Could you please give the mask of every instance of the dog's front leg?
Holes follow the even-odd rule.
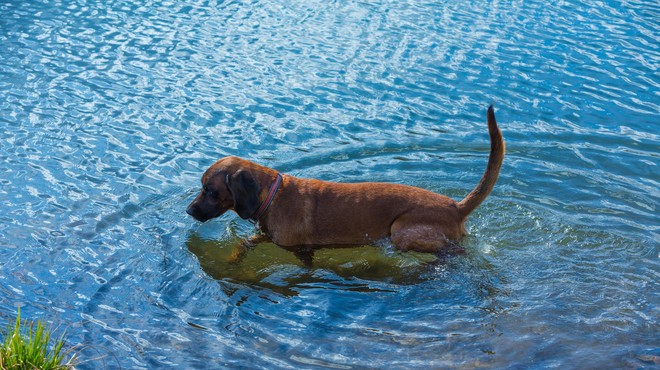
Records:
[[[293,251],[294,255],[301,261],[306,268],[312,268],[313,264],[313,260],[314,252],[312,249],[299,249]]]
[[[267,235],[260,233],[252,236],[248,239],[243,240],[236,245],[233,249],[232,252],[228,258],[228,263],[237,263],[241,261],[245,256],[249,250],[257,246],[258,244],[271,241]]]

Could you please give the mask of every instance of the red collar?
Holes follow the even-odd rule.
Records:
[[[278,173],[275,181],[271,185],[268,193],[266,197],[263,202],[257,210],[248,220],[255,224],[258,222],[260,217],[263,216],[266,211],[269,207],[273,200],[277,191],[281,184],[283,179],[281,174]]]

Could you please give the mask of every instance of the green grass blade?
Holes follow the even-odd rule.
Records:
[[[46,369],[44,370],[57,369],[64,369],[73,368],[71,361],[64,363],[64,354],[61,352],[65,342],[63,333],[51,346],[52,331],[48,328],[39,320],[33,322],[21,321],[20,307],[13,327],[8,326],[6,331],[4,340],[0,347],[0,370],[11,369],[21,370]]]

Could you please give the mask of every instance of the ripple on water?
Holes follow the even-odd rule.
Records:
[[[303,5],[275,1],[126,4],[55,3],[3,2],[0,42],[0,121],[7,129],[0,131],[0,267],[0,310],[8,317],[19,304],[27,315],[72,325],[72,341],[84,345],[83,355],[111,367],[238,367],[248,363],[256,367],[509,367],[514,366],[641,367],[656,362],[657,221],[658,67],[660,56],[656,4],[646,1],[593,4],[582,1],[425,4],[421,2],[377,3],[308,2]],[[391,181],[420,186],[461,199],[478,181],[488,156],[485,107],[494,100],[509,152],[493,195],[470,217],[464,253],[431,264],[426,256],[398,254],[384,246],[318,252],[314,269],[304,268],[294,256],[268,243],[253,251],[242,265],[226,263],[233,242],[252,233],[250,226],[230,215],[200,226],[185,216],[185,207],[194,195],[203,169],[222,155],[241,155],[294,175],[338,181]],[[79,367],[97,367],[93,360]]]

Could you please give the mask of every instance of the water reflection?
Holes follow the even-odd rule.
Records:
[[[290,298],[305,289],[323,289],[362,292],[396,292],[401,287],[430,281],[445,284],[456,284],[480,301],[486,303],[481,307],[490,314],[497,314],[505,311],[499,303],[493,303],[499,295],[505,294],[500,287],[505,284],[505,280],[492,264],[474,246],[475,240],[468,241],[468,253],[437,255],[409,252],[405,253],[397,252],[386,246],[369,246],[319,249],[315,252],[313,266],[309,268],[292,253],[271,243],[264,243],[251,250],[241,262],[228,262],[233,246],[241,240],[237,236],[215,239],[205,238],[196,231],[189,234],[186,243],[187,249],[196,256],[203,271],[211,277],[220,282],[228,296],[246,286],[258,289],[266,289]]]
[[[485,12],[481,2],[330,2],[302,7],[283,6],[286,2],[226,2],[219,6],[173,2],[152,3],[0,1],[0,88],[5,93],[0,105],[0,232],[0,315],[13,316],[16,305],[24,306],[26,316],[74,326],[72,342],[90,346],[89,360],[111,352],[106,360],[83,363],[79,368],[192,368],[225,367],[282,368],[348,366],[356,368],[434,368],[515,367],[640,368],[657,364],[658,255],[658,63],[657,2],[636,0],[624,2],[498,2]],[[239,265],[225,262],[239,235],[249,234],[249,225],[229,217],[195,228],[184,212],[203,168],[222,155],[241,155],[294,175],[340,181],[398,181],[461,198],[478,180],[484,161],[485,136],[481,107],[493,99],[500,108],[509,151],[496,191],[469,221],[470,237],[461,243],[467,251],[429,264],[425,256],[396,254],[384,246],[320,251],[309,269],[292,254],[268,243],[258,247]]]
[[[241,262],[230,264],[229,259],[233,246],[240,241],[238,237],[231,237],[227,239],[213,240],[206,239],[196,232],[192,232],[186,241],[186,245],[189,251],[196,255],[203,270],[214,279],[271,288],[285,295],[295,294],[295,289],[316,286],[336,280],[333,284],[340,284],[339,288],[349,290],[371,290],[375,288],[362,284],[352,284],[357,281],[380,282],[399,284],[413,284],[428,278],[431,271],[437,268],[439,264],[445,263],[445,259],[439,259],[433,255],[417,253],[400,253],[391,251],[386,247],[367,246],[346,248],[331,248],[317,250],[314,255],[313,266],[309,269],[292,253],[271,243],[264,243],[251,250]],[[332,279],[325,275],[335,275]]]
[[[487,361],[494,349],[484,344],[484,338],[501,336],[503,332],[495,319],[516,310],[507,297],[507,279],[481,250],[477,237],[465,240],[466,253],[439,258],[426,254],[396,253],[384,246],[369,246],[341,249],[322,249],[316,253],[313,266],[308,268],[291,253],[272,244],[265,243],[252,250],[241,263],[227,263],[234,244],[240,240],[235,231],[240,229],[230,219],[228,230],[222,235],[209,236],[207,227],[201,227],[187,235],[185,242],[188,250],[195,255],[204,273],[214,279],[226,297],[221,301],[228,306],[221,310],[230,316],[218,320],[215,311],[186,321],[189,325],[206,333],[231,333],[241,344],[244,338],[261,338],[249,341],[249,352],[286,353],[288,364],[306,365],[322,363],[328,367],[351,365],[369,367],[384,367],[398,356],[412,356],[428,364],[441,365],[434,352],[441,349],[448,352],[457,347],[469,347],[480,351],[475,361]],[[371,360],[370,364],[358,353],[380,347],[385,355]],[[264,359],[272,368],[275,359]],[[316,337],[313,345],[304,338]],[[442,361],[460,361],[451,356]],[[335,338],[343,338],[338,346]],[[424,347],[435,350],[424,351]]]

